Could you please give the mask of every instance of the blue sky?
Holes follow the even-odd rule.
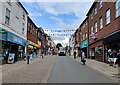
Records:
[[[47,2],[48,0],[45,3],[45,0],[44,1],[44,2],[41,0],[33,0],[29,1],[31,0],[26,1],[28,0],[23,1],[25,0],[20,0],[23,5],[27,11],[28,11],[29,15],[34,22],[38,27],[43,27],[44,30],[48,30],[46,29],[53,30],[64,30],[73,29],[77,29],[83,20],[85,19],[86,15],[86,14],[91,6],[93,2],[93,0],[92,0],[88,2],[87,1],[87,0],[83,2],[84,1],[78,2],[79,1],[73,2],[73,1],[71,2],[68,0],[61,2],[57,1],[55,2],[55,0],[54,1],[54,2]],[[64,47],[67,44],[70,37],[71,36],[51,36],[55,43],[61,42]],[[46,32],[49,34],[56,34],[54,33]],[[74,32],[70,32],[67,34],[71,34]]]

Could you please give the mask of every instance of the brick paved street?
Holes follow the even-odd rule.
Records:
[[[116,68],[108,66],[110,65],[108,64],[94,60],[90,59],[87,59],[86,66],[87,66],[101,73],[114,80],[118,82],[118,74],[119,72],[118,67]],[[78,56],[76,60],[79,62],[81,62],[81,58],[79,57]],[[73,56],[69,56],[72,57],[73,59]]]
[[[2,83],[45,83],[48,77],[50,72],[51,72],[52,67],[55,62],[56,58],[56,56],[50,56],[48,57],[43,58],[45,59],[37,58],[33,59],[30,63],[31,64],[26,64],[26,62],[25,61],[21,61],[17,62],[14,64],[9,64],[3,65],[3,76]]]

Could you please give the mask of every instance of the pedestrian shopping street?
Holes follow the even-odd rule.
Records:
[[[20,61],[14,64],[6,64],[2,66],[2,83],[116,83],[118,81],[117,78],[114,79],[110,77],[110,76],[100,72],[97,70],[92,68],[88,65],[83,65],[76,59],[75,61],[72,57],[68,56],[48,56],[50,55],[46,56],[42,59],[39,57],[34,59],[30,61],[30,64],[27,64],[26,61]],[[90,61],[89,62],[90,64]]]
[[[116,85],[120,84],[120,0],[0,0],[0,60],[0,84],[5,85],[13,84],[17,85],[18,84],[22,85],[29,84],[27,85],[33,84],[37,85],[46,84],[81,84],[79,85],[85,84],[98,85],[98,84]]]

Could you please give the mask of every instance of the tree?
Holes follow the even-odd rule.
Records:
[[[62,47],[62,44],[61,43],[57,43],[56,48],[58,48],[59,51],[60,47]]]

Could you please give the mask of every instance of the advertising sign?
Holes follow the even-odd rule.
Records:
[[[25,40],[14,34],[9,32],[7,32],[7,41],[8,41],[18,44],[25,46]]]
[[[15,53],[9,53],[8,62],[9,63],[14,63],[14,61]]]
[[[82,42],[80,48],[83,48],[88,47],[88,40],[86,40]]]

